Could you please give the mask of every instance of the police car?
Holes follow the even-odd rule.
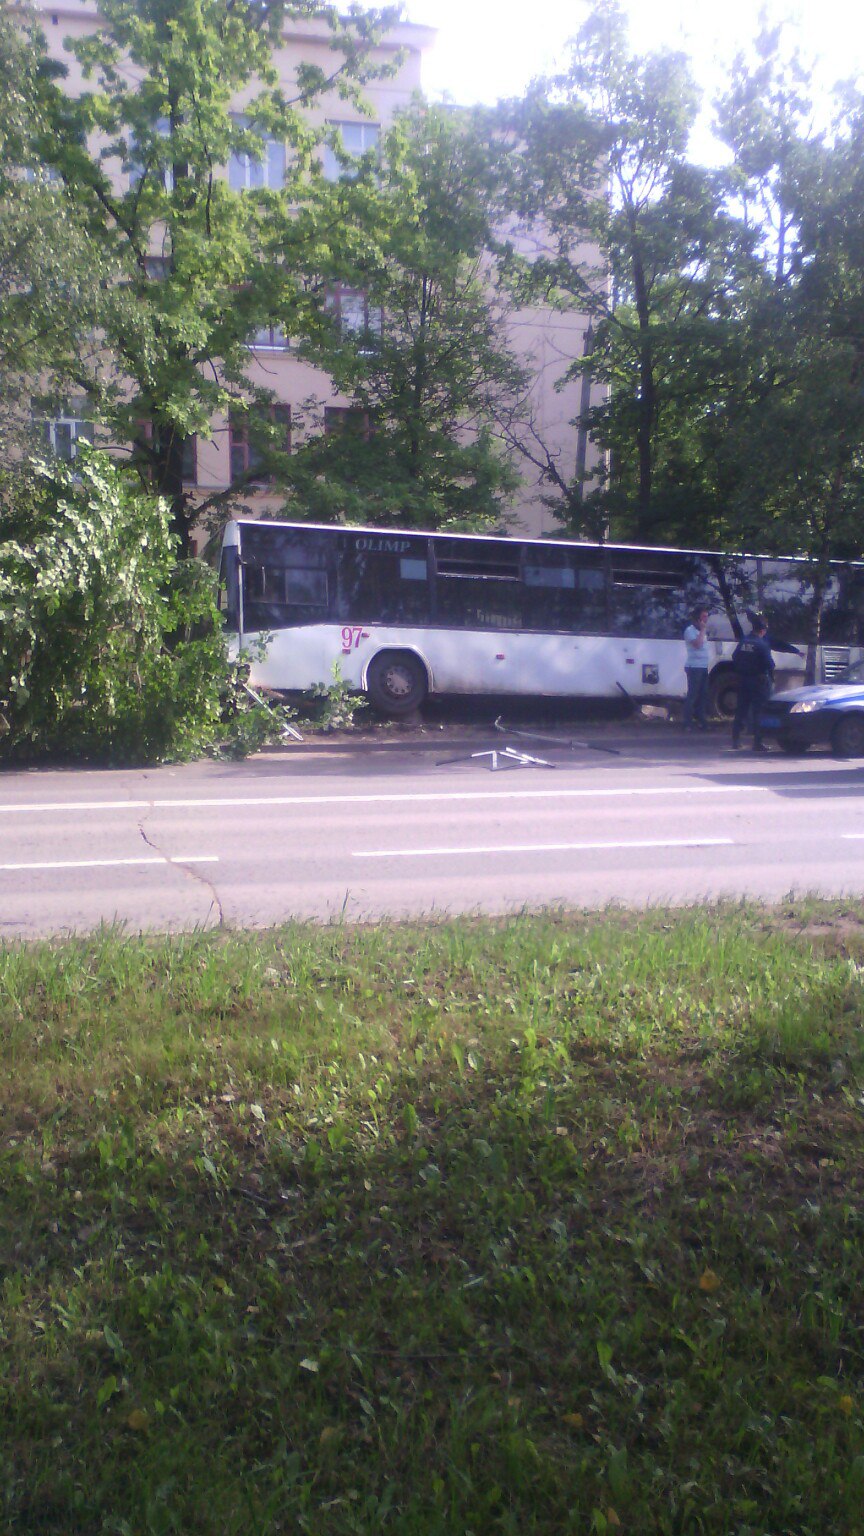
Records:
[[[791,753],[804,751],[813,744],[830,744],[835,755],[846,758],[864,756],[864,661],[849,668],[842,682],[795,688],[776,695],[766,702],[761,711],[761,734],[766,742],[775,741],[782,750]]]

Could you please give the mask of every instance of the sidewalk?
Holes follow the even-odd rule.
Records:
[[[304,738],[302,742],[290,741],[266,748],[255,756],[307,754],[437,752],[449,755],[511,745],[526,752],[541,754],[541,748],[582,748],[613,751],[629,745],[668,744],[717,747],[728,744],[729,723],[720,721],[703,733],[685,732],[679,723],[661,717],[637,714],[628,719],[551,721],[507,720],[506,716],[473,724],[458,720],[442,722],[383,722],[378,726],[305,735],[301,722],[296,723]]]

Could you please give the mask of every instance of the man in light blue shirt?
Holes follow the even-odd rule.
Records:
[[[709,617],[709,610],[701,609],[696,613],[684,632],[686,651],[685,671],[687,682],[687,693],[684,706],[683,723],[685,729],[692,729],[694,724],[703,730],[707,728],[706,712],[709,659],[707,628]]]

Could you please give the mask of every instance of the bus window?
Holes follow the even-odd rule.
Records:
[[[523,570],[523,605],[524,625],[527,630],[572,633],[596,633],[605,630],[605,581],[602,550],[577,548],[567,549],[526,546]]]
[[[525,629],[533,631],[549,630],[570,632],[575,626],[576,604],[576,572],[559,551],[550,551],[550,557],[555,563],[540,562],[543,553],[531,549],[523,567],[522,574],[524,586],[522,597],[523,622]]]
[[[693,604],[698,601],[698,574],[695,560],[674,552],[658,551],[656,555],[642,551],[631,552],[611,549],[610,556],[613,608],[610,627],[613,633],[650,638],[680,638],[690,617]]]
[[[485,578],[470,575],[456,576],[452,573],[438,574],[436,585],[436,624],[451,628],[517,630],[524,629],[521,586],[517,583],[491,586]]]
[[[345,533],[340,539],[338,571],[338,617],[340,622],[394,624],[413,626],[429,624],[430,616],[427,540],[402,534],[372,537],[360,534]]]
[[[698,557],[703,574],[704,602],[710,613],[709,637],[720,640],[738,640],[749,631],[747,610],[755,611],[758,607],[756,561],[749,557],[730,556],[710,554]]]
[[[557,567],[532,565],[525,565],[523,575],[526,586],[553,589],[575,589],[576,584],[575,573],[572,569],[562,566]]]
[[[849,615],[849,632],[852,637],[851,644],[864,645],[864,569],[859,567],[855,569],[850,569],[839,578],[840,600],[838,605]]]
[[[810,639],[814,620],[815,593],[812,567],[789,560],[759,559],[758,609],[765,618],[772,638],[789,642],[794,637]]]
[[[864,643],[864,572],[856,573],[849,572],[842,577],[831,576],[826,584],[821,620],[820,641],[830,645],[859,645]]]
[[[245,567],[244,598],[246,628],[250,630],[278,629],[326,620],[329,614],[327,573],[307,567],[292,567],[248,562]]]
[[[436,623],[447,627],[516,630],[524,628],[520,562],[521,546],[515,542],[510,546],[503,540],[460,540],[440,536],[434,542],[436,569]]]
[[[326,621],[329,616],[330,587],[327,570],[328,542],[322,538],[319,530],[288,527],[263,523],[244,523],[243,534],[243,572],[244,628],[249,631],[275,630]]]

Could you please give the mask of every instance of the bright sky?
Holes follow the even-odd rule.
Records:
[[[565,42],[576,30],[587,9],[582,0],[511,0],[509,5],[491,0],[405,0],[409,19],[439,28],[437,43],[424,62],[424,88],[433,99],[447,93],[458,103],[489,102],[521,92],[533,76],[555,68],[563,59]],[[633,45],[648,50],[666,45],[689,53],[700,83],[709,93],[722,75],[723,65],[758,31],[759,0],[631,0],[625,0]],[[770,20],[788,16],[797,21],[801,54],[816,64],[815,77],[823,89],[854,74],[864,74],[864,7],[859,0],[770,0],[766,7]]]

